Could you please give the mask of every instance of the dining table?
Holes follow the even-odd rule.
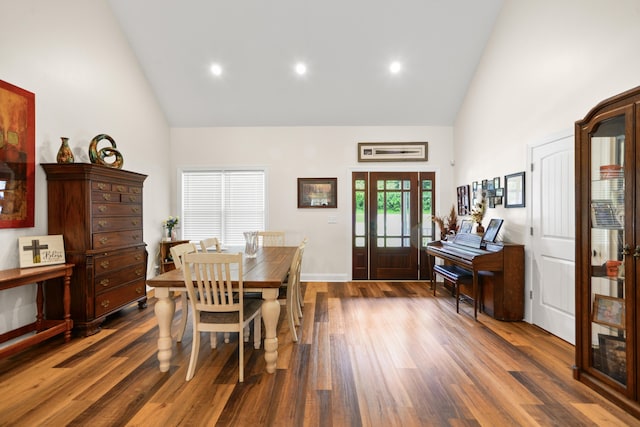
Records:
[[[266,372],[275,373],[278,353],[277,325],[280,312],[280,305],[278,301],[279,289],[286,281],[297,246],[280,246],[278,247],[259,247],[254,258],[243,255],[243,292],[248,293],[260,293],[262,297],[262,318],[264,325],[264,356],[266,363]],[[159,333],[157,342],[159,367],[161,372],[169,371],[172,354],[173,339],[171,333],[171,326],[175,312],[175,303],[172,292],[186,292],[183,269],[176,269],[161,274],[147,280],[147,284],[154,289],[154,294],[157,299],[154,310],[158,326]],[[242,248],[230,248],[224,250],[229,253],[241,252]],[[233,283],[238,285],[238,278],[233,276]],[[187,312],[183,306],[183,313]]]

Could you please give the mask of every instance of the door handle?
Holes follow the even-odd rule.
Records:
[[[638,258],[640,257],[640,245],[639,245],[637,246],[636,246],[633,256],[633,257]]]
[[[626,255],[630,255],[630,253],[631,249],[629,244],[626,244],[623,249],[621,253],[626,256]]]

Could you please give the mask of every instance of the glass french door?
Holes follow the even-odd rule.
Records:
[[[428,278],[426,256],[423,250],[427,243],[433,240],[434,230],[432,215],[435,210],[435,174],[431,172],[353,172],[353,215],[352,222],[353,238],[352,242],[353,248],[352,275],[353,279],[388,280],[415,280]]]

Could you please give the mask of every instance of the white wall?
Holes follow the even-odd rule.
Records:
[[[351,171],[356,170],[416,170],[437,172],[438,200],[438,214],[447,213],[455,199],[455,189],[452,185],[453,169],[450,165],[452,154],[452,128],[446,127],[248,127],[244,128],[172,128],[171,133],[171,171],[183,167],[222,166],[258,166],[267,168],[268,184],[268,229],[286,231],[291,240],[287,243],[296,244],[305,236],[309,237],[302,274],[304,280],[348,280],[351,276]],[[357,163],[357,142],[428,141],[429,161],[420,163]],[[338,209],[297,209],[297,181],[298,177],[338,177]],[[179,207],[178,194],[173,187],[175,213]],[[328,224],[329,216],[337,216],[337,224]]]
[[[640,85],[640,56],[637,51],[640,38],[640,3],[636,0],[543,0],[529,1],[507,0],[504,6],[455,124],[456,186],[482,179],[527,170],[527,145],[539,143],[562,133],[572,134],[575,121],[582,118],[599,101],[636,86]],[[486,218],[493,216],[505,218],[504,240],[528,244],[527,209],[505,209],[500,207],[488,212]]]
[[[87,151],[90,140],[97,134],[106,133],[113,137],[124,158],[124,169],[150,175],[145,182],[144,213],[144,232],[150,255],[154,257],[160,237],[162,219],[169,214],[169,188],[171,175],[168,171],[169,128],[155,98],[105,0],[19,0],[0,0],[1,21],[0,28],[0,79],[35,93],[36,115],[36,171],[35,228],[0,229],[0,270],[18,267],[17,238],[23,236],[47,234],[47,209],[46,176],[39,164],[55,162],[61,136],[68,136],[77,162],[89,162]],[[35,320],[35,286],[0,291],[0,333]]]

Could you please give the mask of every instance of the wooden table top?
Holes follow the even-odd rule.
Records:
[[[290,266],[297,247],[283,246],[285,247],[259,247],[256,258],[249,258],[243,255],[243,284],[244,288],[276,288],[280,287],[287,277]],[[146,281],[149,287],[184,287],[184,278],[182,270],[171,270]],[[238,248],[232,248],[225,252],[232,253],[238,252]]]
[[[74,264],[68,263],[59,264],[35,267],[23,268],[16,268],[0,271],[0,290],[6,289],[42,281],[67,275],[71,275]]]

